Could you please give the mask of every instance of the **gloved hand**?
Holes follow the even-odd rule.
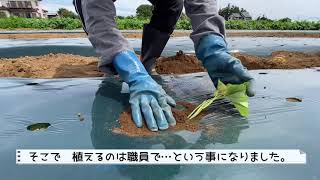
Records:
[[[163,130],[167,129],[169,125],[174,126],[176,123],[176,121],[172,114],[171,107],[176,105],[175,101],[169,96],[166,93],[162,88],[162,87],[155,82],[148,73],[141,62],[138,58],[133,52],[129,51],[124,51],[116,55],[113,61],[113,64],[116,70],[119,74],[122,79],[129,85],[130,99],[129,101],[131,105],[133,119],[137,127],[142,127],[143,123],[142,118],[143,120],[142,113],[148,127],[152,131]]]
[[[240,60],[230,55],[228,51],[227,45],[223,37],[213,34],[205,36],[200,40],[198,45],[196,48],[196,53],[198,60],[202,61],[203,65],[207,70],[210,77],[216,87],[217,87],[218,81],[219,80],[226,84],[230,83],[233,84],[241,84],[245,82],[250,82],[247,90],[247,94],[250,98],[255,94],[252,88],[254,81],[253,77],[249,73],[246,68],[242,65]]]

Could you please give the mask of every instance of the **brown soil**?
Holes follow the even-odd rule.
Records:
[[[272,37],[289,38],[293,38],[297,37],[306,38],[320,38],[320,33],[315,33],[297,32],[271,32],[262,31],[258,32],[231,32],[227,33],[227,37]]]
[[[85,33],[59,33],[55,34],[51,33],[37,33],[35,34],[0,34],[0,39],[42,39],[59,38],[83,38],[87,37]]]
[[[62,54],[50,54],[42,56],[20,57],[21,58],[8,59],[0,58],[0,77],[14,77],[37,78],[61,78],[84,77],[98,77],[103,76],[103,73],[99,72],[97,68],[97,58],[93,57],[87,57],[74,55]]]
[[[320,33],[316,33],[296,32],[269,32],[265,31],[255,32],[235,32],[237,31],[229,32],[227,31],[226,37],[271,37],[290,38],[300,37],[303,38],[320,38]],[[170,36],[175,37],[186,37],[190,35],[191,31],[174,31],[174,33]],[[142,33],[135,33],[129,32],[127,33],[122,33],[124,37],[129,38],[142,38]],[[1,35],[0,37],[1,39]]]
[[[47,54],[49,55],[14,58],[8,59],[0,58],[0,77],[14,77],[37,78],[64,78],[87,77],[100,77],[104,75],[103,73],[99,71],[97,67],[98,61],[97,57],[88,57],[66,54]],[[251,70],[256,69],[296,69],[316,67],[320,67],[320,53],[315,54],[311,54],[296,52],[277,51],[268,57],[262,57],[242,54],[240,53],[232,54],[236,57],[239,58],[246,67]],[[201,64],[194,55],[188,55],[178,52],[176,56],[165,58],[159,58],[156,64],[156,72],[159,74],[179,74],[199,72],[205,71]]]
[[[271,56],[267,57],[262,57],[249,55],[238,53],[232,54],[236,57],[241,60],[244,66],[250,70],[259,69],[296,69],[316,67],[320,67],[320,53],[310,54],[297,52],[277,51],[278,52],[273,52]],[[159,74],[179,74],[188,73],[201,72],[205,71],[203,67],[197,58],[193,55],[188,55],[177,53],[177,55],[172,57],[164,58],[159,58],[156,64],[156,72]]]
[[[181,107],[179,109],[177,108],[172,108],[172,111],[175,118],[177,122],[176,126],[172,127],[170,127],[170,129],[175,130],[187,130],[193,132],[197,131],[201,128],[199,122],[202,118],[206,115],[205,112],[202,113],[190,121],[187,117],[196,107],[196,105],[186,102],[177,102],[177,107]],[[131,109],[130,109],[126,111],[125,111],[120,115],[119,120],[120,127],[118,128],[114,128],[112,131],[117,134],[121,134],[134,137],[138,137],[153,136],[158,135],[161,133],[159,132],[151,132],[147,127],[145,123],[142,128],[136,128],[131,115]]]
[[[126,38],[142,38],[142,32],[123,32],[122,35]],[[173,37],[185,37],[190,35],[190,32],[184,32],[174,31],[172,35],[170,36]]]
[[[270,32],[263,31],[259,32],[227,32],[227,37],[289,37],[287,38],[293,37],[314,38],[320,38],[320,33],[316,33],[296,32]],[[0,39],[39,39],[58,38],[83,38],[87,37],[85,33],[37,33],[33,34],[0,34]],[[125,38],[142,38],[142,33],[140,32],[124,32],[122,33]],[[190,35],[191,31],[175,31],[172,35],[172,37],[185,37]],[[28,30],[33,30],[31,29],[25,29]]]
[[[247,55],[238,53],[234,54],[234,56],[240,59],[245,67],[246,67],[250,70],[257,69],[298,69],[316,67],[320,67],[320,53],[316,53],[312,54],[298,52],[276,51],[278,52],[273,52],[271,56],[267,57],[263,57]]]
[[[285,99],[289,102],[302,102],[302,100],[303,99],[294,97],[290,97]]]
[[[202,65],[202,64],[195,56],[189,55],[184,54],[181,50],[175,56],[164,58],[159,58],[156,63],[155,69],[158,74],[179,74],[188,73],[201,72],[205,71],[205,70]]]

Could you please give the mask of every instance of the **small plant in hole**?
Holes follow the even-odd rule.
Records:
[[[226,99],[230,100],[235,107],[239,112],[241,116],[248,117],[249,113],[249,108],[248,97],[246,93],[248,82],[246,82],[242,84],[237,85],[233,84],[229,84],[225,85],[223,82],[219,81],[218,84],[217,90],[214,92],[214,96],[212,98],[208,99],[203,102],[191,112],[188,118],[191,119],[197,116],[198,115],[215,101],[217,100],[226,98]]]

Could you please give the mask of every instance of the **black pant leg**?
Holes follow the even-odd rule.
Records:
[[[84,20],[82,9],[81,0],[73,0],[73,4],[77,13],[79,16],[82,22],[84,31],[87,33],[85,25]]]
[[[183,7],[183,0],[149,0],[153,5],[154,7],[153,14],[150,21],[149,25],[154,28],[160,30],[161,32],[165,32],[170,34],[172,33],[179,18],[181,14]]]

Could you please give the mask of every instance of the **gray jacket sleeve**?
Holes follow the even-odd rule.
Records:
[[[214,33],[219,35],[223,37],[225,37],[225,27],[224,18],[219,15],[218,12],[217,0],[185,0],[184,4],[187,16],[191,19],[191,22],[193,31],[190,36],[194,43],[195,47],[197,47],[199,40],[205,35]]]
[[[77,1],[81,1],[82,10],[85,27],[89,39],[96,51],[96,52],[100,58],[99,69],[104,72],[114,72],[114,69],[112,65],[112,61],[115,55],[122,51],[133,50],[130,46],[128,41],[123,37],[121,33],[117,28],[115,20],[116,15],[116,11],[113,0],[75,0]]]

